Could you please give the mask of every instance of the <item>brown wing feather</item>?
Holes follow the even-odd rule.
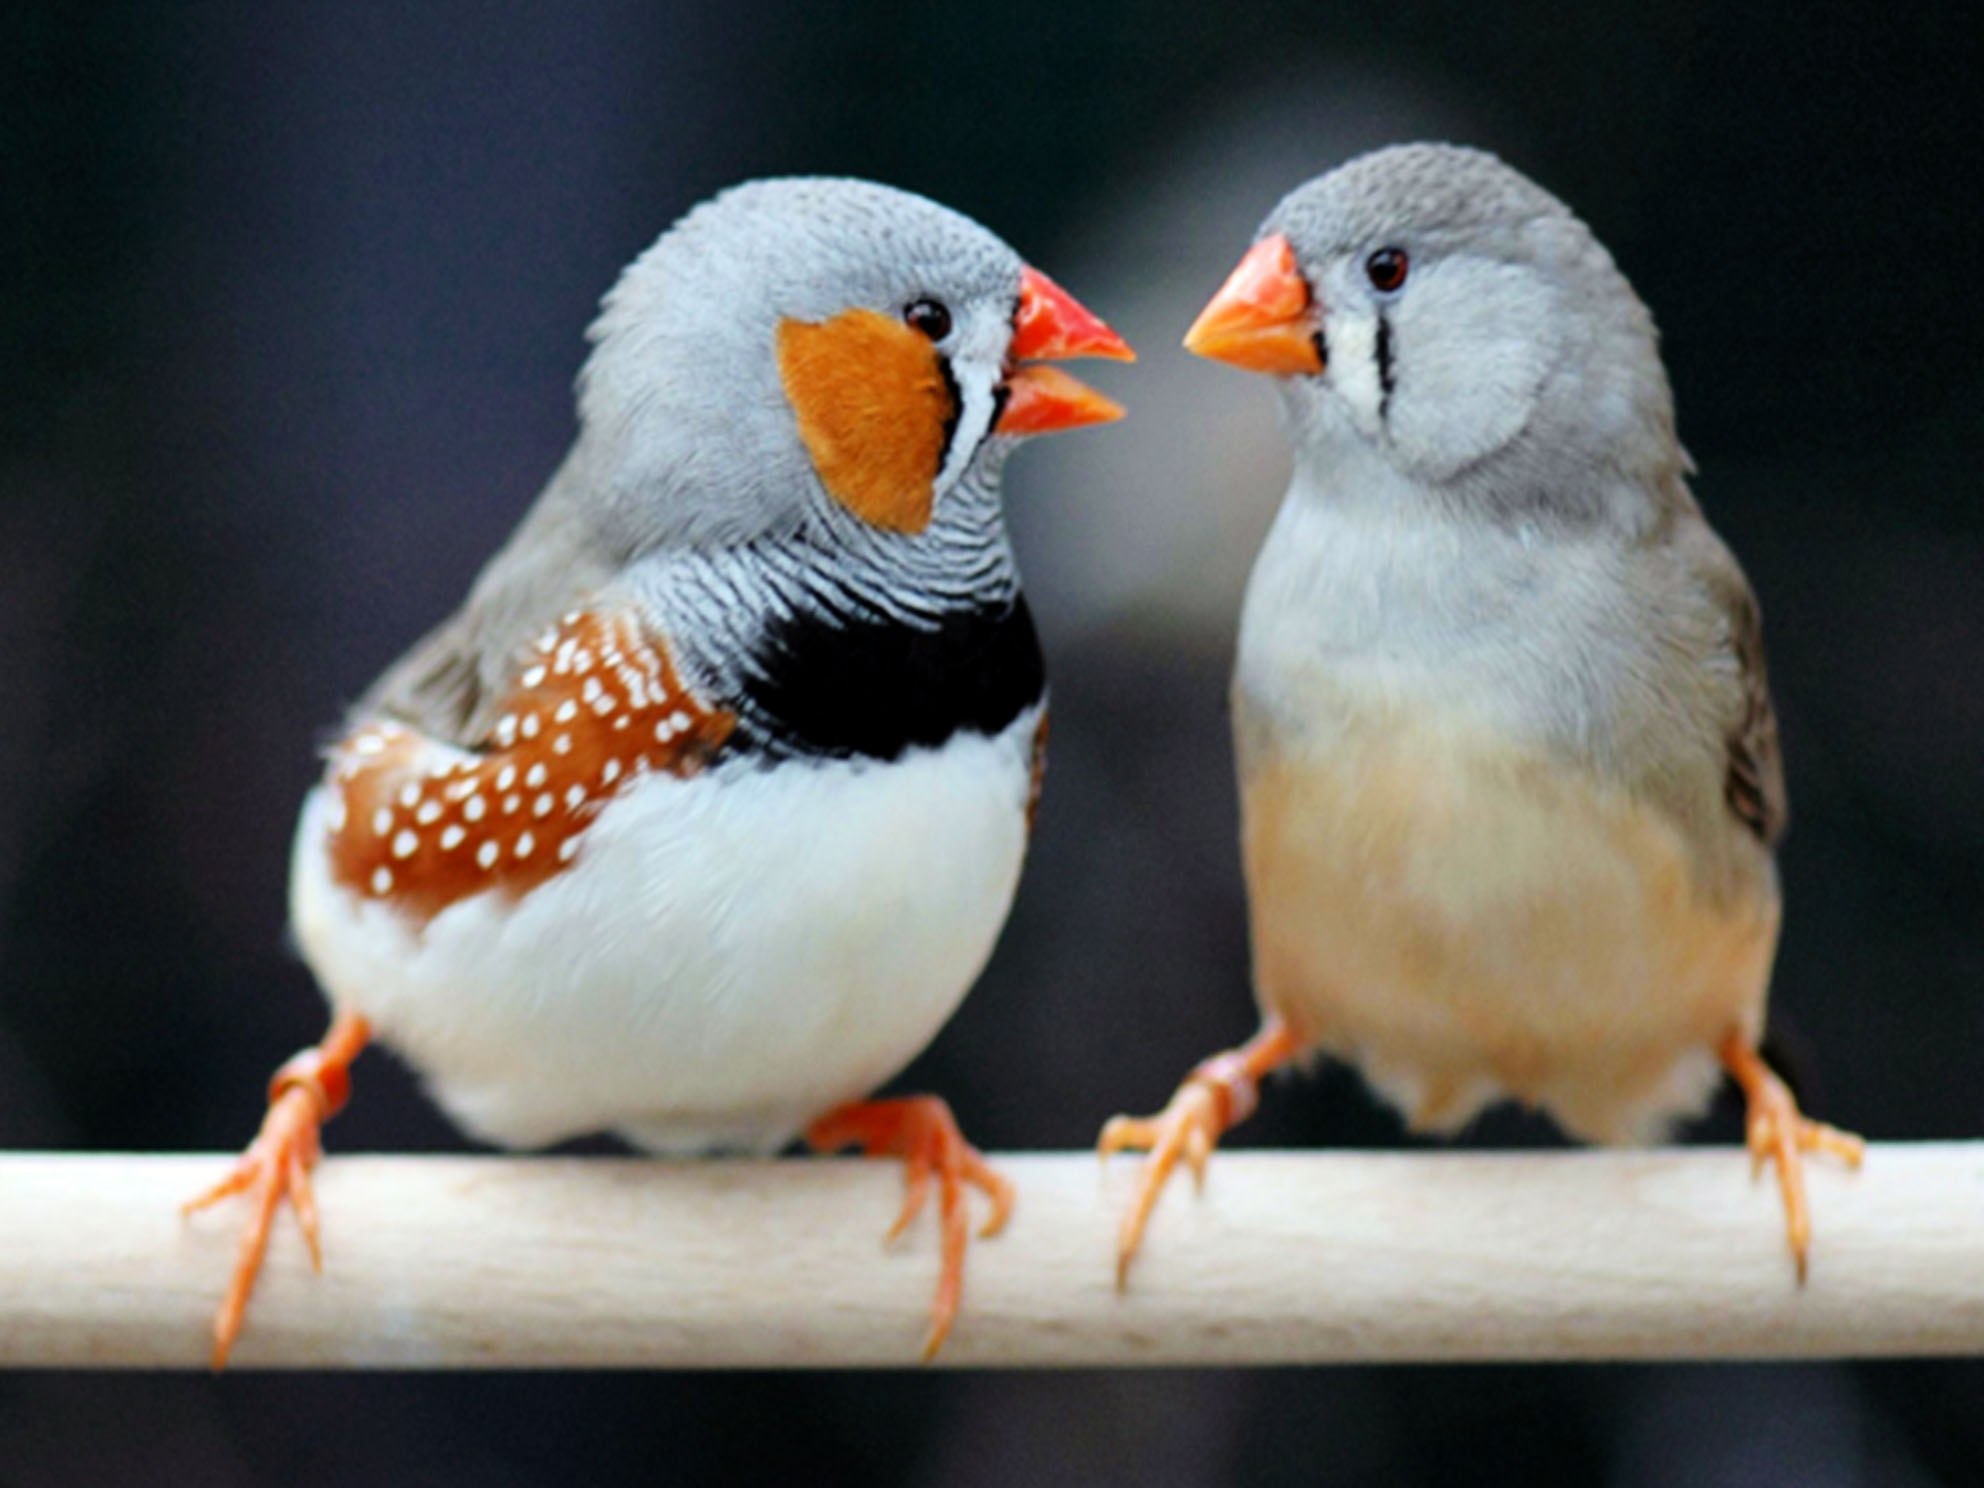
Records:
[[[1775,846],[1789,823],[1776,715],[1769,690],[1760,611],[1749,584],[1731,558],[1722,594],[1743,695],[1743,708],[1728,736],[1724,796],[1732,813],[1767,846]]]

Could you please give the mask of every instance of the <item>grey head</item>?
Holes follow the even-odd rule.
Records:
[[[900,325],[908,308],[925,301],[943,306],[950,323],[933,347],[947,365],[960,407],[943,468],[926,471],[937,502],[987,443],[1019,289],[1022,262],[1006,244],[974,221],[917,195],[856,179],[795,178],[752,182],[729,190],[691,211],[625,270],[588,333],[593,349],[579,377],[580,451],[600,521],[629,553],[662,544],[735,544],[824,515],[830,498],[802,440],[777,353],[780,326],[787,321],[822,325],[852,309],[870,310]]]
[[[1080,355],[1129,356],[1115,335],[981,225],[924,197],[861,180],[793,177],[742,184],[689,211],[621,274],[588,334],[592,350],[578,378],[579,433],[570,454],[516,532],[484,569],[464,606],[381,679],[359,708],[393,711],[437,732],[474,732],[524,641],[551,618],[612,584],[642,559],[754,550],[804,532],[818,553],[938,548],[948,519],[998,523],[996,469],[1017,436],[1107,420],[1122,410],[1061,372],[1029,364]]]
[[[1650,315],[1602,245],[1563,203],[1489,153],[1445,144],[1408,144],[1369,153],[1299,187],[1280,202],[1261,225],[1254,249],[1187,339],[1201,353],[1279,375],[1286,416],[1300,458],[1326,461],[1368,451],[1414,483],[1464,503],[1532,514],[1537,507],[1572,516],[1579,506],[1678,500],[1687,461],[1675,438],[1671,397]]]

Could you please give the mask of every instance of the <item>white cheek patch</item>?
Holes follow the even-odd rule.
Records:
[[[990,431],[998,412],[997,387],[1003,375],[1003,358],[1013,332],[1003,310],[996,307],[975,307],[966,314],[949,350],[949,365],[959,404],[959,416],[934,484],[938,503],[963,474]]]
[[[998,368],[955,359],[951,368],[960,404],[959,415],[935,483],[936,499],[940,502],[969,464],[989,430],[995,416]]]
[[[1384,396],[1376,352],[1378,324],[1375,316],[1362,311],[1333,314],[1325,312],[1324,327],[1327,358],[1325,375],[1349,410],[1356,429],[1367,438],[1378,439],[1382,432]]]

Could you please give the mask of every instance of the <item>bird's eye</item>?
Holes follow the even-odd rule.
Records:
[[[903,313],[907,324],[933,342],[940,342],[949,334],[952,327],[952,317],[946,306],[934,299],[924,298],[908,304]]]
[[[1395,292],[1403,286],[1408,275],[1409,259],[1405,251],[1395,247],[1386,247],[1375,251],[1366,258],[1364,267],[1368,280],[1374,288],[1382,293]]]

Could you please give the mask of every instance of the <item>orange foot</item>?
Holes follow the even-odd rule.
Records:
[[[294,1208],[315,1269],[322,1270],[318,1215],[309,1173],[321,1155],[320,1127],[344,1105],[349,1093],[349,1065],[369,1039],[369,1027],[361,1017],[340,1016],[319,1047],[300,1052],[281,1067],[271,1081],[268,1112],[258,1134],[225,1178],[181,1207],[187,1215],[237,1193],[253,1191],[253,1209],[243,1231],[229,1288],[215,1319],[213,1368],[223,1369],[244,1322],[247,1305],[265,1256],[276,1208],[286,1196]]]
[[[1098,1142],[1098,1155],[1104,1159],[1126,1148],[1150,1153],[1118,1233],[1117,1284],[1122,1289],[1157,1200],[1182,1156],[1191,1168],[1196,1184],[1202,1187],[1206,1163],[1220,1137],[1251,1115],[1258,1104],[1260,1079],[1287,1062],[1299,1051],[1296,1039],[1278,1019],[1269,1019],[1245,1046],[1213,1056],[1192,1070],[1162,1113],[1152,1118],[1113,1117],[1105,1124]]]
[[[816,1151],[829,1152],[857,1144],[868,1157],[899,1156],[906,1162],[904,1203],[884,1239],[893,1242],[918,1215],[926,1202],[932,1177],[937,1178],[942,1236],[942,1264],[923,1353],[925,1363],[936,1356],[951,1329],[960,1303],[968,1233],[963,1190],[967,1183],[979,1188],[991,1199],[992,1213],[979,1232],[982,1239],[998,1234],[1010,1217],[1014,1196],[1012,1185],[988,1166],[979,1152],[966,1141],[942,1098],[923,1096],[851,1103],[829,1112],[807,1129],[806,1140]]]
[[[1767,1160],[1775,1161],[1786,1219],[1787,1235],[1801,1286],[1807,1278],[1811,1223],[1803,1170],[1803,1153],[1825,1151],[1857,1169],[1864,1158],[1865,1144],[1861,1138],[1802,1116],[1790,1091],[1739,1033],[1732,1032],[1719,1050],[1721,1061],[1740,1085],[1747,1101],[1747,1144],[1753,1159],[1753,1178]]]

